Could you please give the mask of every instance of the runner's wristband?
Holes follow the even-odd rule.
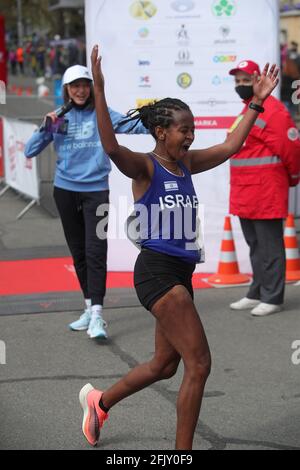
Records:
[[[266,110],[263,107],[252,102],[249,104],[249,108],[254,110],[260,113],[262,113]]]

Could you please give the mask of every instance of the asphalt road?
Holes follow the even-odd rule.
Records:
[[[66,325],[78,316],[78,311],[0,315],[0,339],[6,343],[6,364],[0,365],[0,449],[89,449],[81,433],[81,411],[78,400],[78,392],[85,383],[90,382],[99,388],[107,387],[138,363],[149,360],[153,352],[153,334],[154,322],[150,314],[139,306],[134,293],[111,289],[108,294],[110,307],[105,310],[105,317],[109,324],[109,341],[101,342],[89,339],[85,332],[70,332]],[[227,307],[230,301],[244,294],[245,288],[199,290],[196,294],[196,303],[206,330],[213,357],[213,368],[206,387],[201,414],[195,437],[194,449],[300,449],[300,396],[299,389],[300,365],[292,364],[292,343],[300,338],[299,287],[288,285],[286,309],[283,313],[256,319],[246,312],[233,312]],[[174,378],[154,385],[116,405],[103,429],[100,450],[145,449],[173,449],[176,423],[176,398],[182,377],[181,367]],[[127,299],[127,307],[123,307],[123,297]]]

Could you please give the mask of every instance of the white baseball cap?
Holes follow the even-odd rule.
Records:
[[[80,65],[75,65],[70,67],[65,71],[65,72],[63,76],[62,83],[63,86],[68,84],[76,80],[81,79],[86,79],[92,81],[92,78],[90,73],[87,67]]]

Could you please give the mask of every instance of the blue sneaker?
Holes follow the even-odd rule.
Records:
[[[91,318],[91,313],[90,309],[85,309],[84,313],[81,315],[79,319],[69,324],[69,328],[72,330],[76,331],[80,331],[87,330],[89,326]]]
[[[108,336],[106,331],[105,330],[106,326],[107,328],[107,323],[103,320],[101,316],[99,316],[92,320],[91,321],[87,332],[91,339],[92,338],[100,338],[107,339]]]

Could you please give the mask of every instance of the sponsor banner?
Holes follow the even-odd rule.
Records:
[[[135,105],[137,99],[158,98],[173,96],[191,102],[196,95],[210,93],[212,97],[214,92],[222,93],[225,89],[227,106],[221,114],[230,115],[237,114],[241,108],[239,99],[235,92],[233,79],[228,73],[233,66],[243,59],[251,58],[263,65],[268,62],[278,62],[278,21],[277,0],[255,0],[248,2],[237,0],[173,0],[140,2],[135,0],[113,0],[109,1],[86,0],[87,61],[94,43],[100,43],[104,71],[107,78],[107,97],[111,106],[126,111]],[[195,103],[191,108],[195,116],[204,111]],[[264,17],[264,25],[256,20]],[[220,115],[218,111],[210,115]]]
[[[135,0],[86,0],[85,9],[88,65],[93,44],[99,44],[106,84],[107,101],[113,109],[122,112],[168,96],[181,99],[189,105],[195,117],[196,130],[195,141],[192,148],[206,148],[224,141],[227,132],[244,106],[234,89],[234,79],[228,72],[241,60],[251,59],[263,66],[266,62],[279,63],[279,41],[278,34],[279,12],[277,0],[185,0],[151,0],[143,2]],[[205,209],[205,221],[206,263],[199,270],[213,271],[217,268],[224,218],[228,211],[229,189],[229,169],[227,163],[193,178],[196,190]],[[109,250],[108,261],[109,269],[132,269],[136,253],[129,242],[122,240],[118,242],[111,240],[113,247]],[[110,180],[112,202],[117,206],[117,198],[121,195],[131,196],[131,182],[113,167]],[[155,145],[151,136],[126,136],[118,135],[119,142],[136,151],[151,151]],[[237,251],[241,269],[250,271],[248,251],[238,223],[233,222]],[[263,17],[263,21],[256,20]]]
[[[195,124],[195,128],[198,129],[229,129],[235,121],[236,120],[236,116],[226,116],[216,117],[218,116],[210,117],[204,117],[200,116],[202,117],[196,117],[194,118]]]
[[[12,119],[2,118],[3,120],[4,155],[5,177],[5,181],[10,187],[35,200],[39,199],[39,190],[37,170],[37,162],[35,158],[27,159],[24,155],[24,149],[26,143],[38,127],[29,123],[20,122]]]

